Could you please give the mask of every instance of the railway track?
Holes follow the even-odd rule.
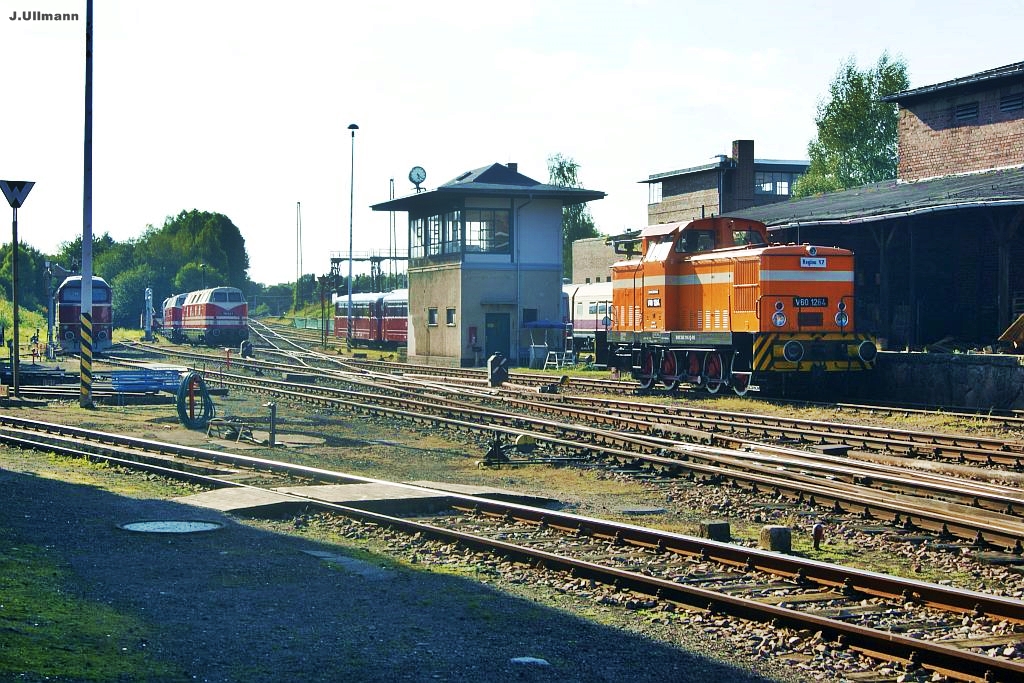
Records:
[[[1024,497],[1018,487],[994,481],[973,481],[943,473],[909,471],[904,467],[759,442],[748,433],[721,429],[720,421],[703,414],[699,423],[682,427],[665,418],[664,412],[624,414],[621,402],[563,397],[545,401],[540,395],[497,396],[481,387],[450,386],[423,379],[337,370],[308,375],[300,386],[293,379],[272,380],[266,374],[273,365],[259,363],[260,377],[206,369],[207,382],[228,388],[255,391],[281,398],[367,414],[387,415],[434,428],[438,426],[474,434],[484,441],[525,436],[542,443],[551,451],[589,459],[611,461],[715,484],[728,483],[755,492],[761,491],[838,514],[853,513],[867,519],[878,519],[904,529],[927,531],[945,539],[967,540],[980,548],[1006,548],[1022,553]],[[805,444],[824,442],[820,434],[802,432]],[[665,407],[630,403],[645,410],[663,411]],[[538,413],[557,416],[558,420],[530,416]],[[317,386],[314,379],[335,384],[344,386]],[[997,477],[973,470],[973,477]],[[617,407],[607,410],[598,409],[606,404]],[[766,418],[753,416],[755,424]]]
[[[449,512],[427,518],[407,518],[374,513],[295,492],[296,483],[309,484],[377,481],[351,475],[266,459],[194,448],[3,416],[0,437],[7,445],[105,461],[211,487],[274,488],[287,485],[296,510],[317,510],[420,537],[503,557],[540,572],[557,572],[574,585],[600,584],[612,603],[641,598],[645,605],[670,604],[699,612],[731,616],[817,634],[816,638],[800,638],[815,648],[846,650],[870,659],[897,662],[906,670],[928,669],[964,681],[1012,681],[1024,676],[1024,664],[991,654],[1024,643],[1024,605],[1018,600],[873,573],[758,549],[485,498],[448,493]],[[964,624],[972,624],[985,636],[964,637]]]
[[[757,442],[742,438],[615,415],[526,398],[497,397],[481,388],[466,389],[413,379],[399,385],[394,378],[343,372],[320,376],[349,383],[349,387],[297,385],[294,381],[209,370],[204,372],[209,383],[226,388],[253,391],[278,398],[365,414],[384,415],[432,429],[440,427],[476,435],[482,442],[525,436],[544,445],[548,451],[585,459],[590,462],[609,461],[718,485],[727,484],[840,514],[850,513],[908,530],[928,531],[943,539],[967,541],[978,547],[1024,552],[1024,496],[1017,487],[990,481],[972,481],[942,473],[909,472],[904,468]],[[561,421],[529,416],[531,411],[556,411]]]

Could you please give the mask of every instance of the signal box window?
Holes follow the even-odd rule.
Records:
[[[435,306],[434,308],[428,308],[427,323],[430,326],[436,326],[438,323],[438,310]]]
[[[465,235],[467,252],[510,253],[509,231],[510,219],[510,212],[506,209],[474,209],[465,211]]]
[[[446,308],[446,326],[454,326],[456,321],[456,317],[455,308]]]

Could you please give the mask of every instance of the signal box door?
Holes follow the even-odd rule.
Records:
[[[495,353],[501,353],[513,363],[517,360],[510,355],[510,333],[511,329],[509,313],[485,313],[485,354],[487,359]]]

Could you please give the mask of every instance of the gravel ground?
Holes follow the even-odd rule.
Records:
[[[391,565],[385,559],[326,561],[309,553],[347,554],[347,548],[273,531],[166,500],[140,499],[114,494],[96,485],[70,484],[50,478],[56,466],[35,455],[0,448],[0,485],[4,498],[0,514],[0,538],[11,543],[1,551],[27,544],[45,549],[46,557],[67,573],[66,592],[142,619],[143,631],[127,636],[122,649],[142,651],[180,671],[180,675],[127,677],[119,680],[228,681],[506,681],[729,681],[804,680],[769,661],[748,661],[712,637],[698,632],[677,634],[688,643],[671,643],[672,633],[655,623],[648,624],[657,640],[637,625],[626,631],[580,617],[567,605],[556,605],[525,589],[519,594],[452,575]],[[221,530],[186,535],[132,533],[117,527],[127,521],[168,519],[223,521]],[[25,672],[13,681],[93,681],[79,671],[54,678]],[[722,663],[710,657],[732,657],[736,665]]]
[[[69,481],[64,467],[36,456],[0,448],[0,557],[6,542],[44,547],[51,562],[67,571],[67,591],[141,619],[145,626],[120,645],[128,651],[141,651],[181,672],[179,676],[142,676],[117,680],[178,681],[550,681],[837,681],[854,661],[806,633],[795,634],[707,615],[636,610],[573,588],[527,578],[480,581],[452,574],[446,566],[396,564],[388,553],[368,557],[360,540],[325,542],[284,524],[259,524],[157,499],[159,492],[131,498],[104,489],[104,475],[75,473]],[[457,464],[442,435],[420,434],[371,418],[326,418],[332,424],[345,423],[344,435],[316,419],[307,425],[283,404],[278,414],[292,418],[289,429],[327,437],[325,446],[291,453],[311,464],[390,478],[441,478],[452,475]],[[62,410],[52,405],[12,413],[210,448],[206,434],[182,429],[167,406]],[[979,571],[969,558],[901,544],[899,554],[915,565],[937,566],[969,578],[973,588],[1000,586],[1007,595],[1024,595],[1021,577],[996,568]],[[752,498],[732,492],[709,507],[708,492],[684,487],[670,492],[671,506],[702,516],[760,519]],[[227,525],[217,532],[187,535],[140,535],[121,530],[116,525],[136,519],[215,519]],[[525,474],[476,472],[475,476],[501,475],[502,479],[477,483],[541,489],[542,469]],[[259,398],[218,397],[221,411],[253,416],[265,413]],[[563,490],[565,499],[598,516],[628,501],[610,494],[589,503]],[[833,522],[830,539],[844,538],[860,550],[882,542]],[[59,679],[23,674],[17,681],[96,681],[70,671]],[[881,669],[892,680],[902,678],[897,671]],[[325,553],[335,557],[328,561],[309,553]],[[501,571],[504,578],[523,572]],[[4,635],[0,629],[0,660]]]

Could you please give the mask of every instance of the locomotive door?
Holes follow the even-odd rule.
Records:
[[[516,360],[510,354],[510,333],[511,329],[509,313],[485,313],[485,357],[488,358],[495,353],[500,353],[512,361]]]

